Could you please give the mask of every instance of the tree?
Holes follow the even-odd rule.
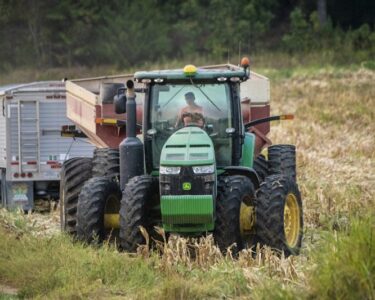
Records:
[[[327,19],[327,5],[326,0],[317,0],[317,9],[320,26],[323,27],[326,25]]]

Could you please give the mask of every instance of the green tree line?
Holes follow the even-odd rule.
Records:
[[[151,62],[163,59],[199,56],[224,59],[230,54],[279,50],[291,52],[299,52],[326,49],[346,49],[364,52],[363,58],[375,53],[375,39],[374,28],[375,4],[373,0],[144,0],[140,1],[120,0],[107,1],[91,0],[13,0],[0,0],[0,69],[24,67],[88,66],[108,64],[124,67],[133,66],[145,61]]]

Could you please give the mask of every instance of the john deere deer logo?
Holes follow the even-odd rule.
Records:
[[[189,182],[184,182],[182,187],[183,189],[183,190],[187,191],[191,190],[191,183]]]

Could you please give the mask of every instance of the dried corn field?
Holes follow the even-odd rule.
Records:
[[[58,213],[47,216],[10,214],[0,211],[0,234],[5,243],[0,254],[0,283],[19,288],[19,296],[50,298],[87,298],[142,299],[151,297],[161,299],[235,298],[243,299],[304,298],[342,299],[359,298],[375,299],[374,288],[374,255],[370,248],[375,246],[375,239],[370,238],[375,232],[374,212],[375,180],[375,92],[375,73],[367,70],[329,69],[325,70],[294,70],[288,78],[269,70],[260,73],[269,73],[272,84],[272,113],[295,113],[295,120],[272,124],[271,137],[274,143],[291,143],[297,145],[298,179],[304,202],[305,233],[301,256],[286,258],[282,255],[275,255],[269,248],[257,249],[255,254],[248,250],[241,252],[238,258],[233,258],[230,249],[223,255],[214,244],[212,236],[199,239],[185,239],[172,235],[167,241],[161,229],[160,238],[152,252],[145,246],[140,246],[136,255],[118,252],[115,246],[107,244],[98,249],[75,243],[58,232]],[[143,232],[148,243],[152,242],[147,232]],[[29,269],[38,270],[30,275]]]
[[[272,140],[278,143],[284,142],[297,144],[298,156],[299,183],[303,194],[306,224],[311,228],[329,225],[338,226],[345,225],[350,215],[363,213],[374,206],[375,182],[375,89],[373,85],[375,78],[375,73],[367,70],[359,70],[353,73],[347,70],[337,71],[332,70],[320,72],[310,76],[302,74],[287,80],[282,80],[273,88],[273,113],[292,111],[297,116],[293,122],[281,124],[272,128],[271,132]]]

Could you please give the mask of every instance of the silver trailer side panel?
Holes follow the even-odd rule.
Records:
[[[65,101],[58,100],[60,101],[42,101],[40,104],[40,124],[41,136],[40,157],[41,161],[56,160],[62,162],[70,157],[84,156],[86,157],[93,151],[93,147],[87,139],[77,139],[61,137],[60,131],[63,124],[70,125],[72,124],[67,118],[65,114],[66,110],[66,105]]]
[[[20,206],[27,210],[33,208],[34,197],[56,197],[56,187],[58,183],[62,163],[67,159],[78,156],[91,158],[94,148],[86,139],[77,139],[61,137],[60,131],[63,125],[73,125],[66,117],[65,84],[57,81],[54,82],[41,82],[19,85],[0,87],[0,187],[1,203],[9,208]]]
[[[26,180],[59,180],[60,165],[66,160],[72,157],[82,156],[86,157],[91,156],[94,148],[86,139],[77,139],[61,137],[60,131],[62,125],[71,125],[71,122],[65,117],[66,105],[64,100],[46,100],[34,101],[30,99],[24,100],[20,98],[16,97],[8,105],[8,114],[7,123],[9,147],[8,150],[8,166],[7,180],[25,181],[25,177],[15,177],[14,174],[18,173],[18,175],[32,173],[32,177]],[[21,98],[25,99],[25,95]]]

